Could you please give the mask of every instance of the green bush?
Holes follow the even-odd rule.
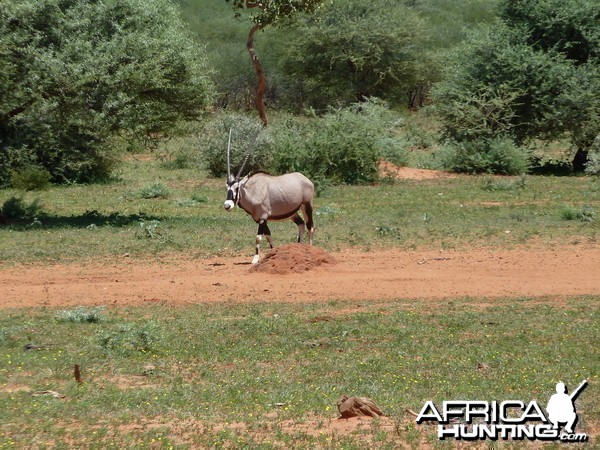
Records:
[[[594,209],[590,205],[586,205],[580,208],[577,208],[566,206],[561,210],[561,216],[563,220],[578,220],[582,222],[591,222],[595,221],[596,213]]]
[[[272,135],[274,154],[274,166],[279,173],[299,171],[314,180],[327,180],[333,183],[360,184],[374,182],[378,177],[378,167],[380,159],[385,156],[398,162],[406,161],[406,152],[395,131],[403,124],[397,116],[376,99],[371,101],[353,104],[349,107],[329,112],[323,116],[300,120],[290,120],[273,127]]]
[[[268,132],[263,127],[259,120],[253,115],[252,117],[239,113],[221,113],[202,127],[197,136],[197,145],[200,150],[200,164],[212,177],[221,177],[227,174],[227,151],[229,131],[232,130],[231,149],[231,166],[232,174],[236,175],[246,156],[250,155],[245,167],[244,173],[261,170],[268,171],[272,168],[272,150]]]
[[[13,188],[27,191],[38,190],[43,190],[49,188],[51,185],[51,174],[45,169],[33,166],[29,166],[20,170],[11,172],[11,185]]]
[[[16,2],[2,0],[0,8],[0,86],[0,187],[10,184],[10,171],[19,172],[31,165],[44,168],[51,174],[53,182],[89,182],[107,178],[116,164],[116,147],[138,147],[146,143],[175,133],[183,121],[197,120],[210,100],[212,90],[203,47],[196,45],[186,34],[177,9],[167,0],[124,0],[105,2],[81,0],[23,0]]]
[[[101,335],[99,339],[99,344],[104,350],[129,355],[137,353],[148,353],[158,351],[164,337],[160,329],[155,322],[149,322],[144,324],[131,323],[122,325],[115,329]]]
[[[105,311],[106,307],[105,306],[91,307],[80,306],[73,309],[63,310],[56,313],[55,318],[57,321],[79,323],[97,323],[106,319]]]
[[[151,184],[147,185],[140,189],[138,193],[139,197],[146,199],[161,198],[168,198],[170,194],[169,188],[161,182],[156,182]]]
[[[137,230],[135,234],[138,239],[150,239],[155,240],[162,244],[168,243],[172,243],[173,241],[169,236],[158,220],[151,220],[149,221],[141,221]]]
[[[515,145],[509,138],[483,138],[475,141],[451,142],[442,149],[438,155],[444,168],[451,171],[469,173],[488,173],[514,175],[526,173],[530,165],[529,153],[524,149]]]
[[[397,134],[404,122],[380,101],[373,99],[318,116],[313,114],[308,117],[280,115],[266,130],[256,118],[240,114],[221,114],[204,126],[198,137],[198,144],[201,149],[202,164],[212,176],[221,177],[226,174],[226,153],[229,130],[233,130],[231,148],[231,158],[232,174],[236,174],[246,155],[250,155],[244,173],[261,170],[276,174],[300,171],[321,186],[333,183],[359,184],[375,181],[378,177],[378,161],[383,157],[399,165],[404,165],[407,159],[406,144]]]

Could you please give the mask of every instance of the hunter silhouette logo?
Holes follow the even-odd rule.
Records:
[[[556,394],[553,394],[548,403],[546,409],[548,413],[548,418],[553,425],[553,429],[559,429],[559,423],[566,423],[564,431],[569,434],[573,434],[573,429],[577,421],[577,416],[574,401],[587,384],[587,380],[584,380],[571,395],[567,395],[567,390],[565,384],[561,382],[557,383],[556,388]]]
[[[519,400],[495,401],[444,401],[439,410],[432,401],[427,401],[416,418],[417,425],[426,422],[434,422],[438,424],[438,437],[442,440],[449,438],[460,440],[525,440],[535,440],[571,442],[584,442],[589,439],[586,433],[573,433],[578,418],[575,407],[575,400],[587,385],[587,380],[584,381],[569,395],[566,386],[563,382],[556,383],[556,393],[552,395],[548,402],[545,413],[535,400],[525,403]],[[565,426],[561,432],[560,424]]]

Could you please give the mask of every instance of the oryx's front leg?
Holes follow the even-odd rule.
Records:
[[[265,236],[271,248],[273,248],[271,233],[266,221],[260,220],[258,230],[256,238],[256,243],[255,256],[253,257],[252,264],[258,264],[260,257],[260,244],[262,240],[263,236]]]

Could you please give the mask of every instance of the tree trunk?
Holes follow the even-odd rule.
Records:
[[[254,25],[249,34],[246,46],[249,54],[258,79],[258,86],[255,99],[255,104],[261,121],[264,127],[267,127],[268,123],[264,101],[264,95],[267,89],[266,78],[262,67],[254,48],[254,34],[263,27],[261,24]]]
[[[584,171],[587,165],[588,161],[588,150],[579,147],[572,161],[573,171],[577,173]]]
[[[430,83],[418,83],[409,94],[409,98],[408,105],[411,110],[415,111],[425,105],[429,92],[431,85]]]

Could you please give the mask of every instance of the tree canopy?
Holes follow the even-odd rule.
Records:
[[[204,52],[187,37],[179,18],[177,9],[167,0],[129,0],[109,1],[87,0],[0,0],[0,185],[7,183],[12,172],[34,167],[46,170],[56,182],[69,181],[85,182],[108,175],[113,161],[112,154],[116,140],[133,143],[167,135],[182,121],[196,119],[209,102],[212,94]]]
[[[600,89],[599,30],[600,12],[595,1],[581,0],[528,0],[516,1],[505,0],[501,3],[500,22],[477,31],[453,54],[444,79],[434,90],[434,102],[444,122],[447,137],[459,141],[509,137],[519,145],[536,138],[553,139],[568,136],[577,150],[574,165],[576,169],[581,169],[587,153],[600,129]]]
[[[302,99],[310,106],[321,109],[338,104],[346,105],[372,97],[378,97],[404,104],[410,92],[417,83],[425,80],[430,73],[424,48],[427,40],[427,31],[424,23],[415,10],[398,3],[392,4],[385,0],[340,0],[323,8],[317,16],[305,18],[292,28],[289,43],[281,58],[284,73],[300,85]]]

